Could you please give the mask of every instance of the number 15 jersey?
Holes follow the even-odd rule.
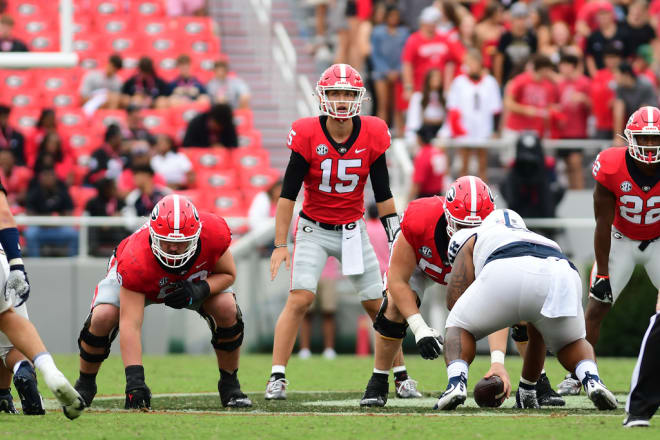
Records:
[[[364,188],[371,165],[390,147],[390,136],[388,128],[384,121],[376,117],[368,116],[357,116],[352,119],[354,126],[352,133],[346,141],[339,144],[332,139],[325,126],[326,116],[299,119],[293,123],[287,142],[289,148],[302,156],[309,165],[309,169],[304,179],[304,201],[302,210],[311,218],[320,222],[334,224],[344,224],[356,221],[362,217],[364,212]]]

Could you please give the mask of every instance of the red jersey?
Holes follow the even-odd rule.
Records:
[[[603,151],[597,156],[593,164],[592,173],[597,181],[614,194],[616,201],[615,215],[613,225],[625,236],[634,240],[648,240],[660,237],[660,178],[644,176],[636,167],[635,160],[627,152],[627,147],[614,147]],[[643,183],[642,180],[650,180]]]
[[[578,139],[587,137],[587,121],[589,114],[590,106],[583,102],[575,102],[575,94],[581,93],[589,97],[590,91],[590,81],[588,77],[582,75],[574,79],[565,79],[559,82],[558,86],[559,92],[560,113],[565,117],[558,123],[559,137],[567,139]]]
[[[412,63],[413,69],[413,76],[414,90],[418,91],[422,90],[425,75],[430,70],[434,68],[438,69],[444,72],[445,65],[449,62],[454,62],[460,65],[462,58],[462,50],[457,41],[453,41],[455,38],[444,36],[438,33],[428,40],[420,31],[418,31],[410,35],[403,49],[402,56],[402,62]]]
[[[314,220],[325,223],[336,224],[346,224],[359,220],[364,214],[364,188],[371,166],[389,147],[391,142],[388,128],[384,120],[371,116],[353,117],[354,129],[348,140],[340,145],[335,142],[326,130],[323,117],[313,117],[298,119],[292,126],[288,140],[288,147],[301,155],[310,166],[304,181],[304,201],[302,210]]]
[[[127,289],[145,295],[146,299],[153,302],[162,303],[173,283],[182,280],[206,279],[219,259],[227,250],[231,242],[231,234],[229,228],[224,219],[211,213],[199,212],[202,228],[199,241],[197,254],[184,267],[177,269],[167,269],[159,263],[152,251],[149,233],[148,224],[144,225],[139,229],[120,243],[116,250],[117,268],[117,275],[120,284]]]
[[[592,102],[591,110],[596,119],[596,127],[601,130],[612,130],[613,126],[613,112],[612,107],[615,96],[614,90],[616,86],[614,75],[609,69],[602,69],[597,72],[592,81],[590,94]]]
[[[551,80],[536,80],[530,72],[525,72],[512,79],[508,89],[516,103],[547,110],[553,104],[557,103],[559,98],[557,86]],[[540,137],[544,137],[546,130],[549,126],[548,119],[540,117],[532,117],[510,111],[507,120],[506,127],[514,131],[531,130],[536,131]]]
[[[414,160],[414,170],[412,179],[414,183],[419,184],[419,194],[423,196],[430,196],[442,193],[444,189],[445,177],[448,170],[448,161],[445,152],[430,145],[425,145],[420,150]]]
[[[446,285],[448,281],[448,276],[451,271],[451,266],[448,261],[447,252],[449,240],[446,230],[447,225],[443,209],[444,197],[434,196],[411,201],[404,213],[401,225],[401,231],[414,250],[418,267],[430,278],[437,283]]]

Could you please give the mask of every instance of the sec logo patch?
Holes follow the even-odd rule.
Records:
[[[632,189],[632,185],[629,181],[625,181],[621,183],[620,188],[623,192],[628,192]]]
[[[432,256],[432,252],[430,248],[426,246],[422,246],[419,250],[420,253],[426,258],[431,258]]]
[[[322,156],[327,154],[328,153],[328,149],[327,145],[323,144],[319,144],[316,148],[316,151],[318,155]]]

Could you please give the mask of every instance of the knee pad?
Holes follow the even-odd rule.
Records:
[[[390,320],[385,317],[385,312],[387,309],[388,301],[388,297],[385,296],[382,303],[373,325],[374,329],[383,337],[389,339],[402,339],[405,337],[408,326],[407,322],[398,323]]]
[[[197,311],[206,321],[212,333],[212,338],[211,342],[214,349],[225,351],[233,351],[240,347],[242,344],[244,336],[244,323],[242,319],[242,313],[237,303],[236,304],[236,315],[237,323],[229,327],[219,327],[212,316],[206,313],[201,308]],[[224,341],[218,342],[217,339],[226,339],[239,336],[237,339],[229,341]]]
[[[78,340],[78,345],[80,352],[80,357],[87,362],[96,363],[103,362],[109,355],[112,342],[118,334],[119,327],[115,327],[111,330],[110,334],[106,336],[96,336],[89,332],[89,328],[91,324],[92,312],[88,316],[81,330]],[[83,348],[81,342],[85,342],[87,345],[98,348],[104,348],[105,352],[100,354],[90,353]]]
[[[527,342],[528,340],[527,325],[516,324],[515,325],[510,328],[512,328],[512,332],[511,336],[514,341],[519,342]]]

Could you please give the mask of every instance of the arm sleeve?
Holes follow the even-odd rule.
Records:
[[[386,162],[385,153],[383,153],[373,162],[370,168],[370,177],[375,198],[375,202],[379,203],[392,198],[389,182],[389,176]]]
[[[292,151],[288,165],[284,175],[281,193],[281,197],[295,201],[302,185],[302,183],[308,171],[310,166],[309,164],[299,152]]]

